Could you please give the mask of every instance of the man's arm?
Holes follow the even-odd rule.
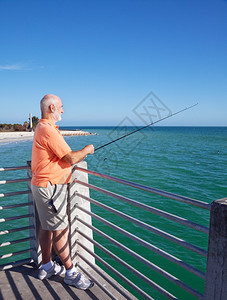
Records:
[[[72,151],[65,155],[62,159],[70,163],[70,164],[74,164],[79,162],[83,160],[88,154],[93,154],[94,152],[94,146],[92,145],[88,145],[83,148],[83,149],[76,151]]]

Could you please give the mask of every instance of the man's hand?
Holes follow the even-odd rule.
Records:
[[[87,154],[93,154],[94,152],[94,147],[91,143],[91,145],[88,145],[83,148],[87,151],[88,151]]]

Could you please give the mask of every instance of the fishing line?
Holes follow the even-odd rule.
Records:
[[[94,151],[96,151],[109,145],[113,143],[126,137],[135,133],[148,127],[158,123],[175,115],[179,114],[196,106],[199,103],[197,103],[190,106],[178,111],[167,116],[162,118],[147,125],[143,127],[137,129],[116,139],[103,145],[96,148],[95,149]]]

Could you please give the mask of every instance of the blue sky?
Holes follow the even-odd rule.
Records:
[[[136,108],[148,105],[144,99],[152,92],[159,106],[173,112],[198,102],[199,105],[185,112],[160,123],[160,125],[227,126],[227,0],[95,0],[80,1],[74,0],[19,0],[0,0],[0,96],[1,102],[0,123],[22,123],[28,119],[29,112],[40,118],[39,101],[46,93],[52,93],[61,97],[65,111],[60,125],[90,126],[95,125],[117,125],[127,118],[137,125],[145,123],[134,113]]]

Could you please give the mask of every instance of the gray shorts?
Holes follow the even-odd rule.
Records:
[[[31,185],[31,188],[40,220],[41,226],[44,230],[52,231],[65,229],[68,225],[67,206],[67,201],[68,193],[67,184],[62,184],[64,185],[59,184],[53,185],[49,182],[47,187],[42,187]]]

